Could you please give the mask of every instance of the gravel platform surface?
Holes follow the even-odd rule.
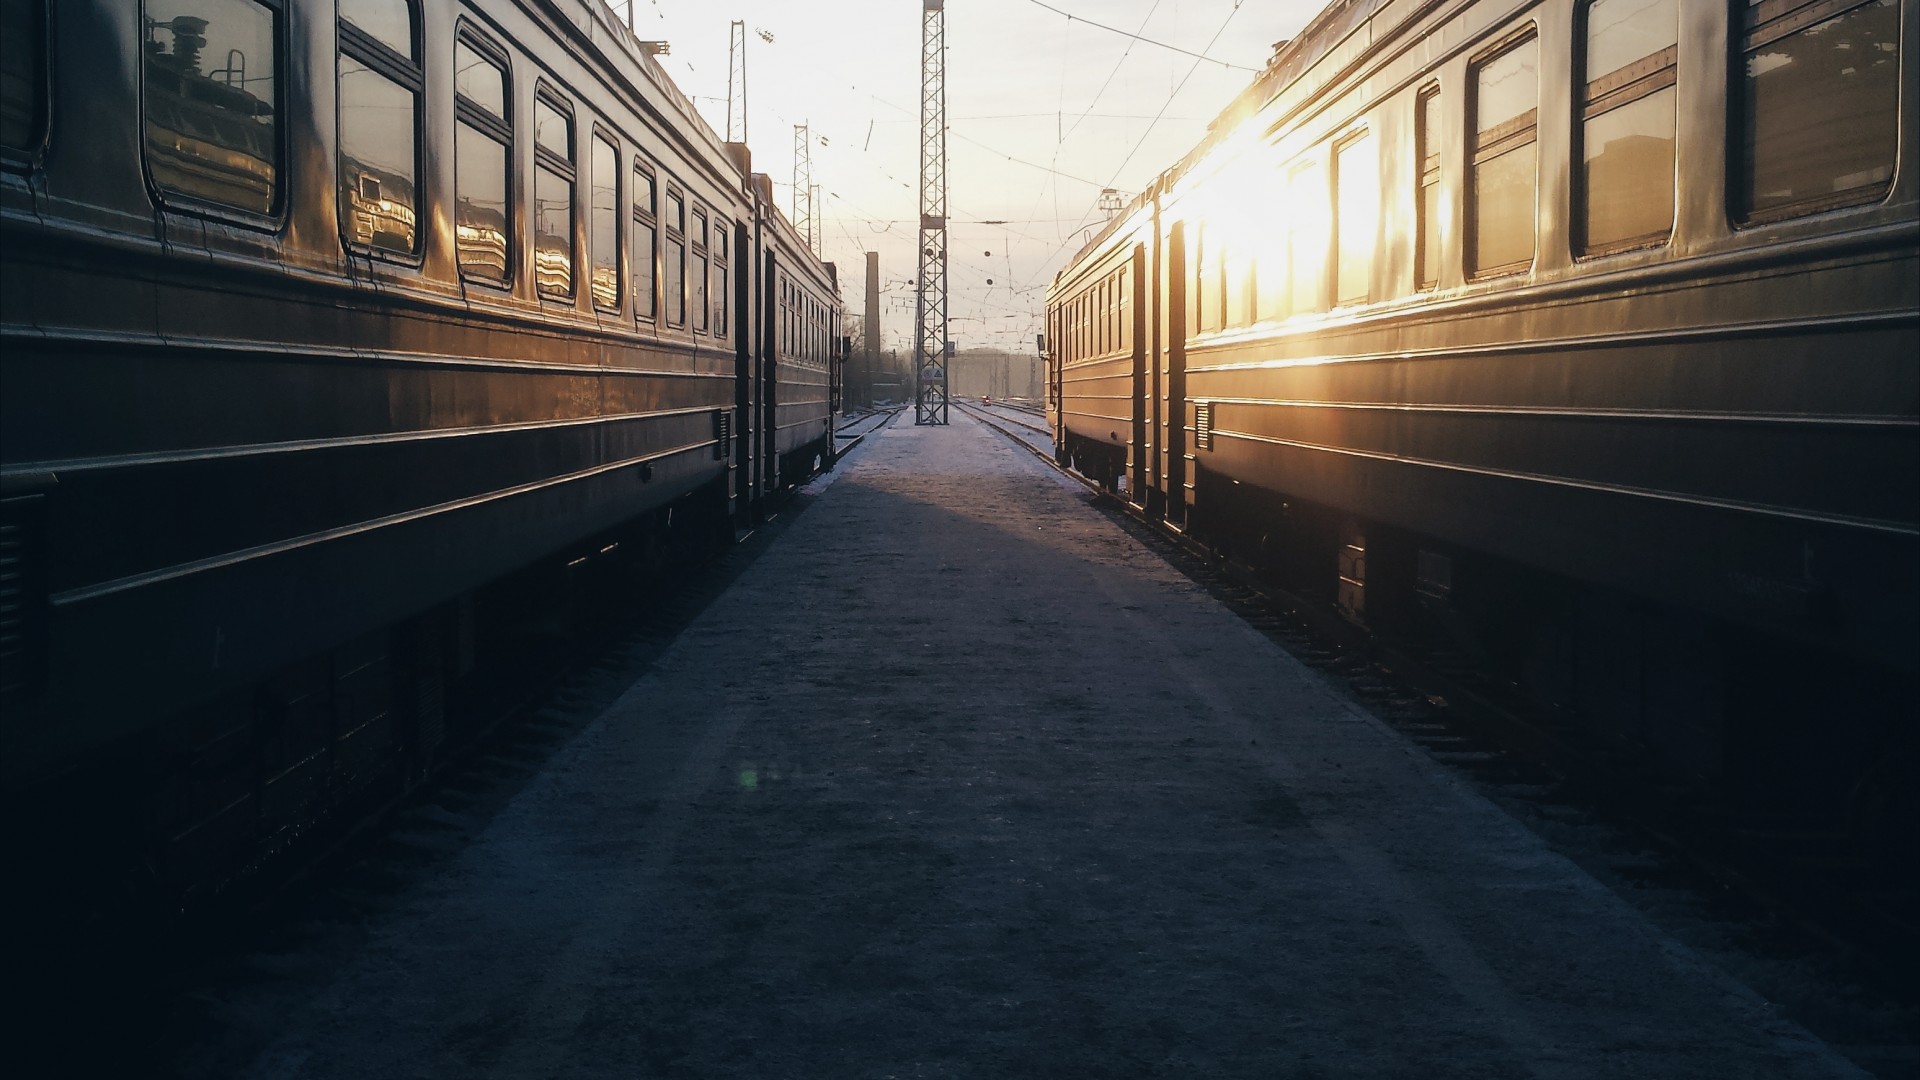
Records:
[[[897,423],[860,447],[803,515],[607,711],[564,747],[472,843],[368,921],[354,955],[280,1016],[274,1044],[245,1070],[252,1077],[1230,1078],[1832,1077],[1862,1074],[1735,981],[1698,958],[1148,551],[1032,457],[956,411],[947,429]]]

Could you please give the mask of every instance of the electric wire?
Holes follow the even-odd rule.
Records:
[[[1233,70],[1256,72],[1258,69],[1235,64],[1177,46],[1076,15],[1038,0],[1028,0],[1033,4],[1065,17],[1071,22],[1079,22],[1140,41],[1189,56]]]

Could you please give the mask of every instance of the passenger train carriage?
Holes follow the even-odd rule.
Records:
[[[1050,408],[1059,454],[1226,558],[1274,577],[1386,633],[1421,627],[1481,656],[1602,732],[1652,749],[1670,770],[1710,780],[1751,807],[1774,800],[1869,816],[1914,804],[1914,681],[1920,650],[1920,176],[1917,168],[1914,0],[1341,0],[1287,44],[1191,154],[1160,176],[1058,274],[1049,293]]]
[[[334,798],[404,756],[431,752],[445,689],[472,663],[474,590],[532,563],[589,556],[619,539],[730,538],[772,492],[829,463],[841,313],[835,278],[786,224],[742,145],[721,143],[635,37],[597,0],[340,0],[339,4],[262,0],[3,0],[0,4],[0,457],[6,548],[0,775],[13,792],[83,769],[104,751],[180,759],[165,825],[181,836],[258,834],[298,815],[269,810]]]

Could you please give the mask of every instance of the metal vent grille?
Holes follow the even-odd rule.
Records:
[[[43,572],[44,496],[34,495],[0,500],[0,700],[14,701],[33,696],[42,689],[45,675],[47,616]]]
[[[732,414],[726,410],[719,410],[714,414],[715,460],[725,460],[730,456],[732,449]]]
[[[1214,423],[1212,402],[1196,402],[1195,409],[1194,444],[1196,449],[1211,451],[1214,447]]]

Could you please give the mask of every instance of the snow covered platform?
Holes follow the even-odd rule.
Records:
[[[1842,1058],[1695,955],[1166,564],[1030,455],[955,410],[951,428],[893,427],[867,440],[778,538],[617,703],[584,730],[443,870],[373,917],[356,952],[285,1019],[278,1043],[245,1070],[258,1077],[739,1077],[743,1078],[1826,1077],[1859,1075]]]

